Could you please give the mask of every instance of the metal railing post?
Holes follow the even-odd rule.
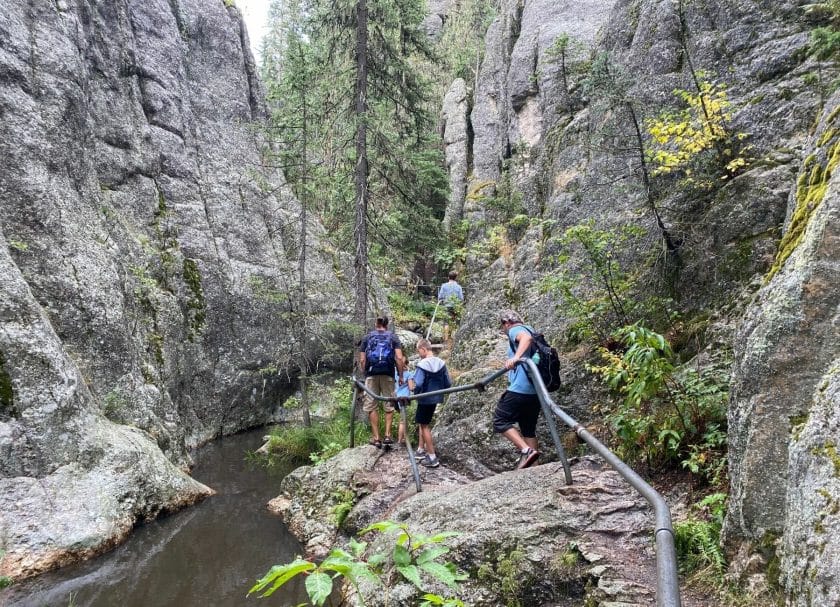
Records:
[[[351,403],[350,424],[350,432],[349,447],[352,448],[355,446],[355,426],[356,410],[358,393],[358,389],[354,386],[350,389],[352,389]]]

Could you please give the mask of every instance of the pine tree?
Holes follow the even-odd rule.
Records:
[[[354,254],[355,318],[360,328],[368,324],[368,276],[371,252],[393,260],[417,242],[434,244],[447,197],[447,185],[439,136],[434,131],[428,96],[431,89],[421,67],[432,56],[421,26],[424,5],[417,0],[301,0],[297,14],[285,18],[293,18],[314,64],[315,81],[308,84],[309,119],[318,123],[306,157],[294,150],[283,163],[291,176],[307,163],[311,182],[321,198],[317,205],[330,232],[345,245],[351,236]],[[278,128],[295,129],[288,116],[299,113],[298,106],[284,98],[275,101]],[[276,54],[266,55],[266,62],[274,62],[274,67],[263,66],[268,78],[278,78],[277,74],[305,68],[291,60],[278,64]],[[282,50],[289,44],[286,30],[273,28],[266,46]]]

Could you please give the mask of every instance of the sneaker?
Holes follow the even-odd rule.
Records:
[[[383,441],[383,444],[387,446],[390,446],[394,444],[394,443],[393,439],[389,436],[386,436]]]
[[[515,469],[524,469],[529,467],[534,464],[540,455],[540,452],[535,450],[529,447],[525,452],[522,452],[518,463]]]
[[[437,468],[440,464],[438,458],[434,456],[427,454],[419,463],[426,467]]]
[[[425,450],[421,448],[422,449],[417,449],[414,454],[416,458],[422,458],[427,455],[426,454]]]

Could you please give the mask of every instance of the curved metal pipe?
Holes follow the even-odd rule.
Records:
[[[541,379],[537,365],[530,359],[522,359],[541,395],[549,405],[552,411],[611,466],[637,491],[645,498],[654,510],[655,518],[655,534],[657,565],[657,606],[662,607],[680,607],[680,600],[676,552],[674,542],[674,536],[670,513],[667,503],[660,494],[581,425],[564,411],[550,398]]]

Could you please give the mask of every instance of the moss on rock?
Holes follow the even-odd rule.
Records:
[[[0,415],[7,415],[16,416],[16,411],[14,401],[14,393],[11,378],[5,369],[5,359],[3,353],[0,351]]]
[[[787,229],[780,243],[776,258],[765,279],[765,283],[770,281],[781,269],[787,260],[803,240],[811,218],[824,199],[831,177],[840,160],[840,142],[838,138],[840,131],[829,126],[819,141],[821,146],[829,146],[821,162],[816,154],[808,156],[803,163],[803,170],[797,182],[796,197],[796,204]],[[834,111],[828,120],[837,120],[838,113]]]

